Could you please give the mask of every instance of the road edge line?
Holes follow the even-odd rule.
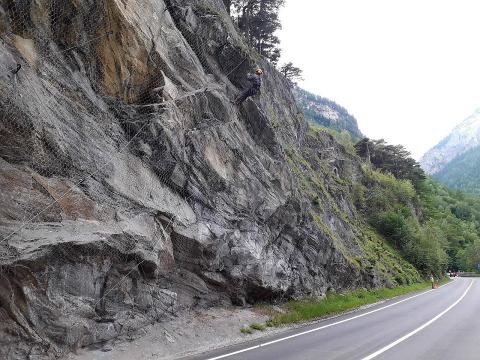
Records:
[[[433,323],[444,315],[453,308],[460,303],[467,294],[473,285],[474,281],[475,280],[471,280],[470,284],[460,298],[458,299],[452,304],[447,308],[430,320],[419,327],[391,343],[373,353],[361,359],[362,360],[371,360],[392,348],[402,342],[419,332]]]
[[[302,332],[278,339],[243,349],[233,352],[206,359],[207,360],[217,360],[222,359],[253,350],[297,337],[321,330],[360,318],[377,312],[407,301],[429,293],[433,291],[453,283],[456,281],[451,281],[435,289],[431,289],[401,300],[396,302],[374,310],[342,320]]]

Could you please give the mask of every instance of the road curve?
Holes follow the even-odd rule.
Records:
[[[291,330],[278,335],[196,356],[185,358],[185,360],[243,360],[247,359],[274,360],[286,359],[291,360],[316,360],[320,359],[343,360],[350,359],[367,360],[377,359],[386,360],[406,359],[467,360],[480,359],[480,322],[477,317],[480,312],[480,280],[460,278],[438,289],[394,299],[361,311]]]

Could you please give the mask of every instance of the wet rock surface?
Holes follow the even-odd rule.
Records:
[[[11,359],[55,358],[82,347],[110,340],[187,309],[322,295],[328,290],[384,285],[387,280],[351,260],[363,258],[358,216],[351,200],[351,184],[340,180],[359,177],[358,160],[324,132],[311,136],[283,76],[247,48],[233,26],[220,0],[107,0],[94,2],[85,0],[0,0],[0,318],[0,357]],[[244,74],[257,64],[267,72],[261,95],[238,108],[229,102],[245,84]],[[302,184],[314,171],[323,175],[312,197]],[[23,65],[16,75],[10,69]]]

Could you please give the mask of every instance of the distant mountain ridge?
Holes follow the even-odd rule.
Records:
[[[477,146],[458,156],[450,162],[441,170],[433,175],[435,179],[454,189],[458,189],[471,194],[480,195],[480,146]]]
[[[420,159],[420,163],[423,169],[437,180],[454,189],[461,190],[468,193],[480,195],[480,109],[477,109],[473,114],[453,129],[451,133],[430,150]]]
[[[295,87],[293,91],[298,104],[301,108],[308,121],[320,125],[339,131],[347,130],[354,138],[362,138],[364,137],[360,130],[359,130],[357,121],[345,108],[330,100],[309,92],[298,87]]]
[[[473,114],[452,130],[452,132],[424,155],[420,160],[420,163],[423,169],[429,174],[433,175],[443,170],[455,158],[480,145],[480,109],[477,109]]]

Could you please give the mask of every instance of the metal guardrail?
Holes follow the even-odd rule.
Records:
[[[464,277],[480,277],[480,273],[472,272],[461,272],[457,274],[459,275],[457,276]]]

